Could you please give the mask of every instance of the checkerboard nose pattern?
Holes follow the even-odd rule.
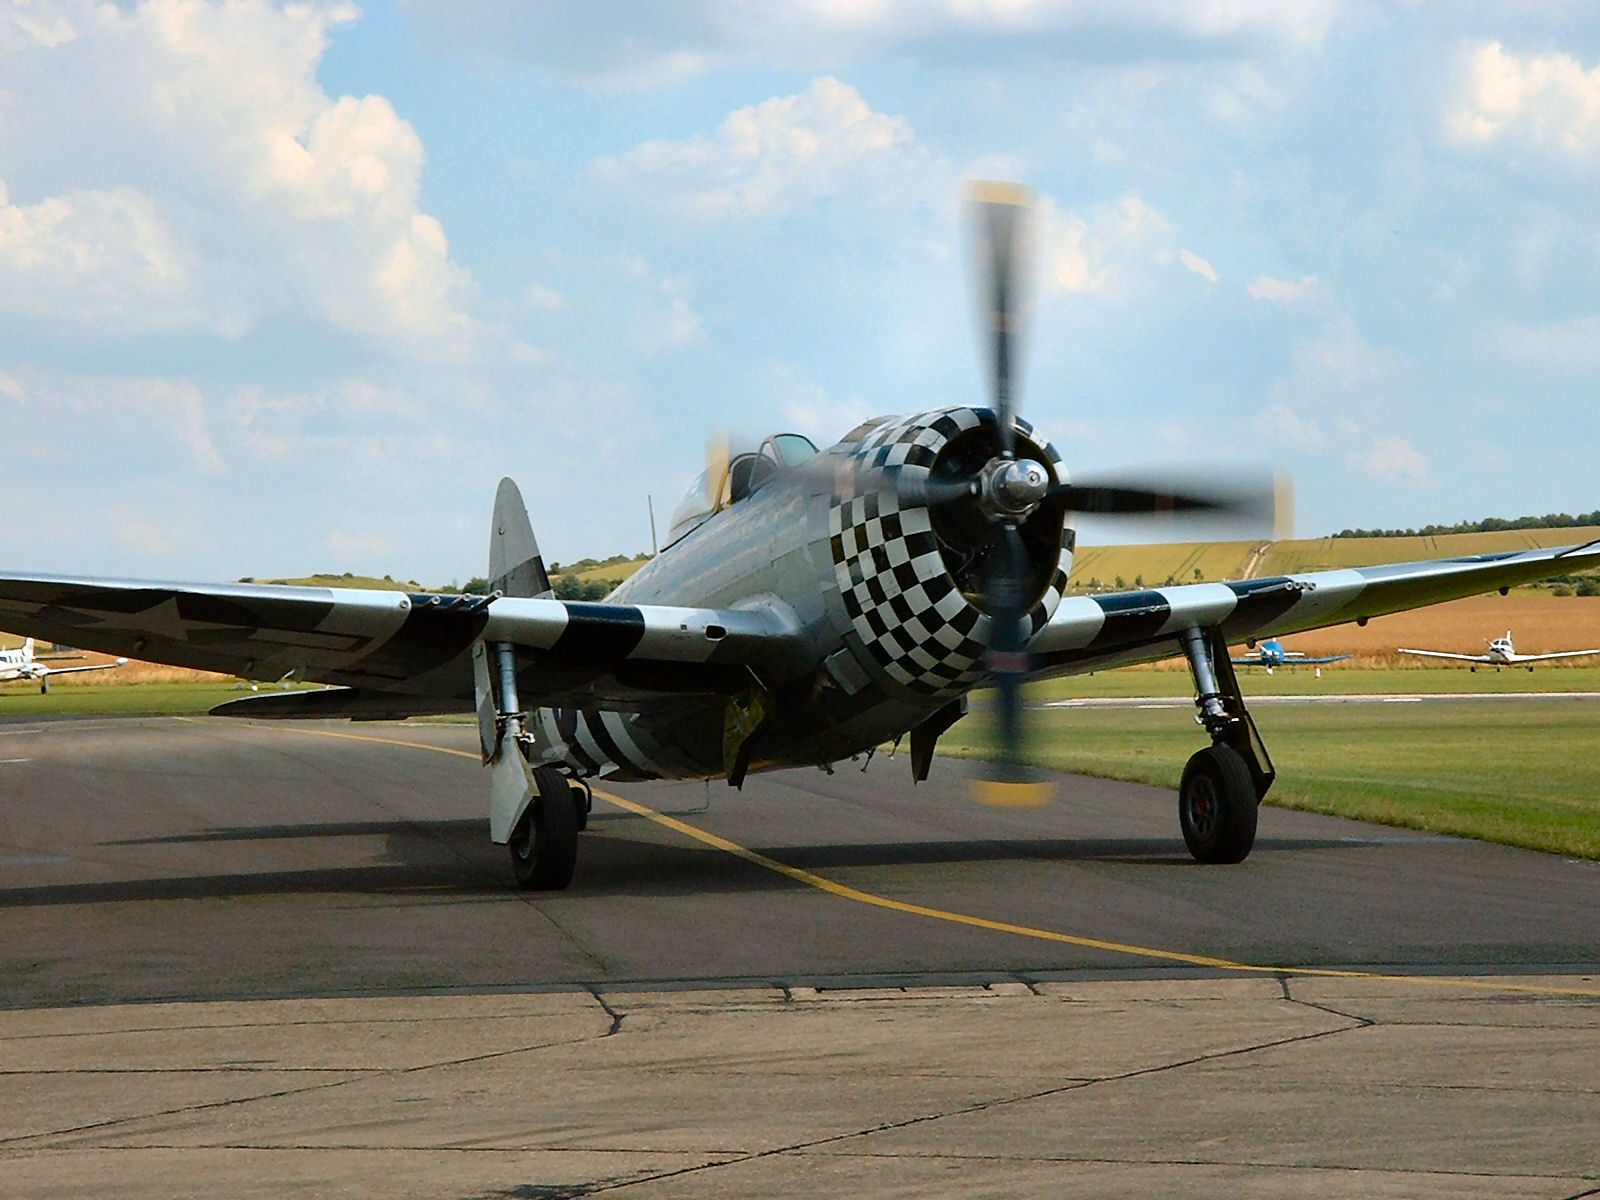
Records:
[[[984,658],[992,633],[992,621],[962,595],[940,550],[927,507],[903,503],[892,489],[865,489],[863,494],[835,497],[830,512],[831,546],[837,584],[853,630],[873,662],[895,683],[923,696],[953,695],[972,685],[984,673]],[[950,440],[994,420],[990,411],[960,407],[866,423],[845,439],[857,443],[852,456],[865,468],[927,473]],[[1072,537],[1064,535],[1050,583],[1029,614],[1030,634],[1049,621],[1065,592],[1070,571]],[[1042,449],[1063,478],[1066,472],[1053,446]],[[1031,439],[1033,427],[1018,419],[1018,431]]]

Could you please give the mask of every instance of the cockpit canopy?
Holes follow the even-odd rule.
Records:
[[[739,445],[730,445],[725,459],[714,463],[699,474],[672,513],[667,540],[668,545],[680,539],[716,512],[742,501],[783,469],[796,466],[817,455],[819,450],[806,436],[794,433],[778,433],[765,438],[756,445],[746,442]],[[709,478],[714,470],[719,478]]]

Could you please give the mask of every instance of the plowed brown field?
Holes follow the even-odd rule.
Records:
[[[1394,654],[1399,646],[1471,654],[1483,653],[1485,640],[1512,631],[1518,653],[1535,653],[1600,648],[1600,597],[1558,597],[1546,594],[1515,592],[1506,598],[1493,593],[1374,619],[1364,628],[1349,624],[1298,635],[1285,641],[1288,647],[1315,655],[1351,653],[1377,664],[1422,666],[1427,661]]]

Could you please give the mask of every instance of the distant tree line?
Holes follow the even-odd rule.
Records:
[[[1450,525],[1432,524],[1418,528],[1396,529],[1345,529],[1333,536],[1339,538],[1361,538],[1417,536],[1435,536],[1452,534],[1600,525],[1600,510],[1575,515],[1560,513],[1514,518],[1489,518]]]

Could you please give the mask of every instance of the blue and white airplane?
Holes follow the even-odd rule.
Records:
[[[1270,675],[1276,667],[1284,666],[1321,665],[1347,660],[1353,656],[1348,654],[1322,657],[1309,657],[1304,652],[1288,650],[1276,639],[1268,639],[1260,644],[1260,648],[1255,653],[1230,660],[1235,665],[1264,667]]]

